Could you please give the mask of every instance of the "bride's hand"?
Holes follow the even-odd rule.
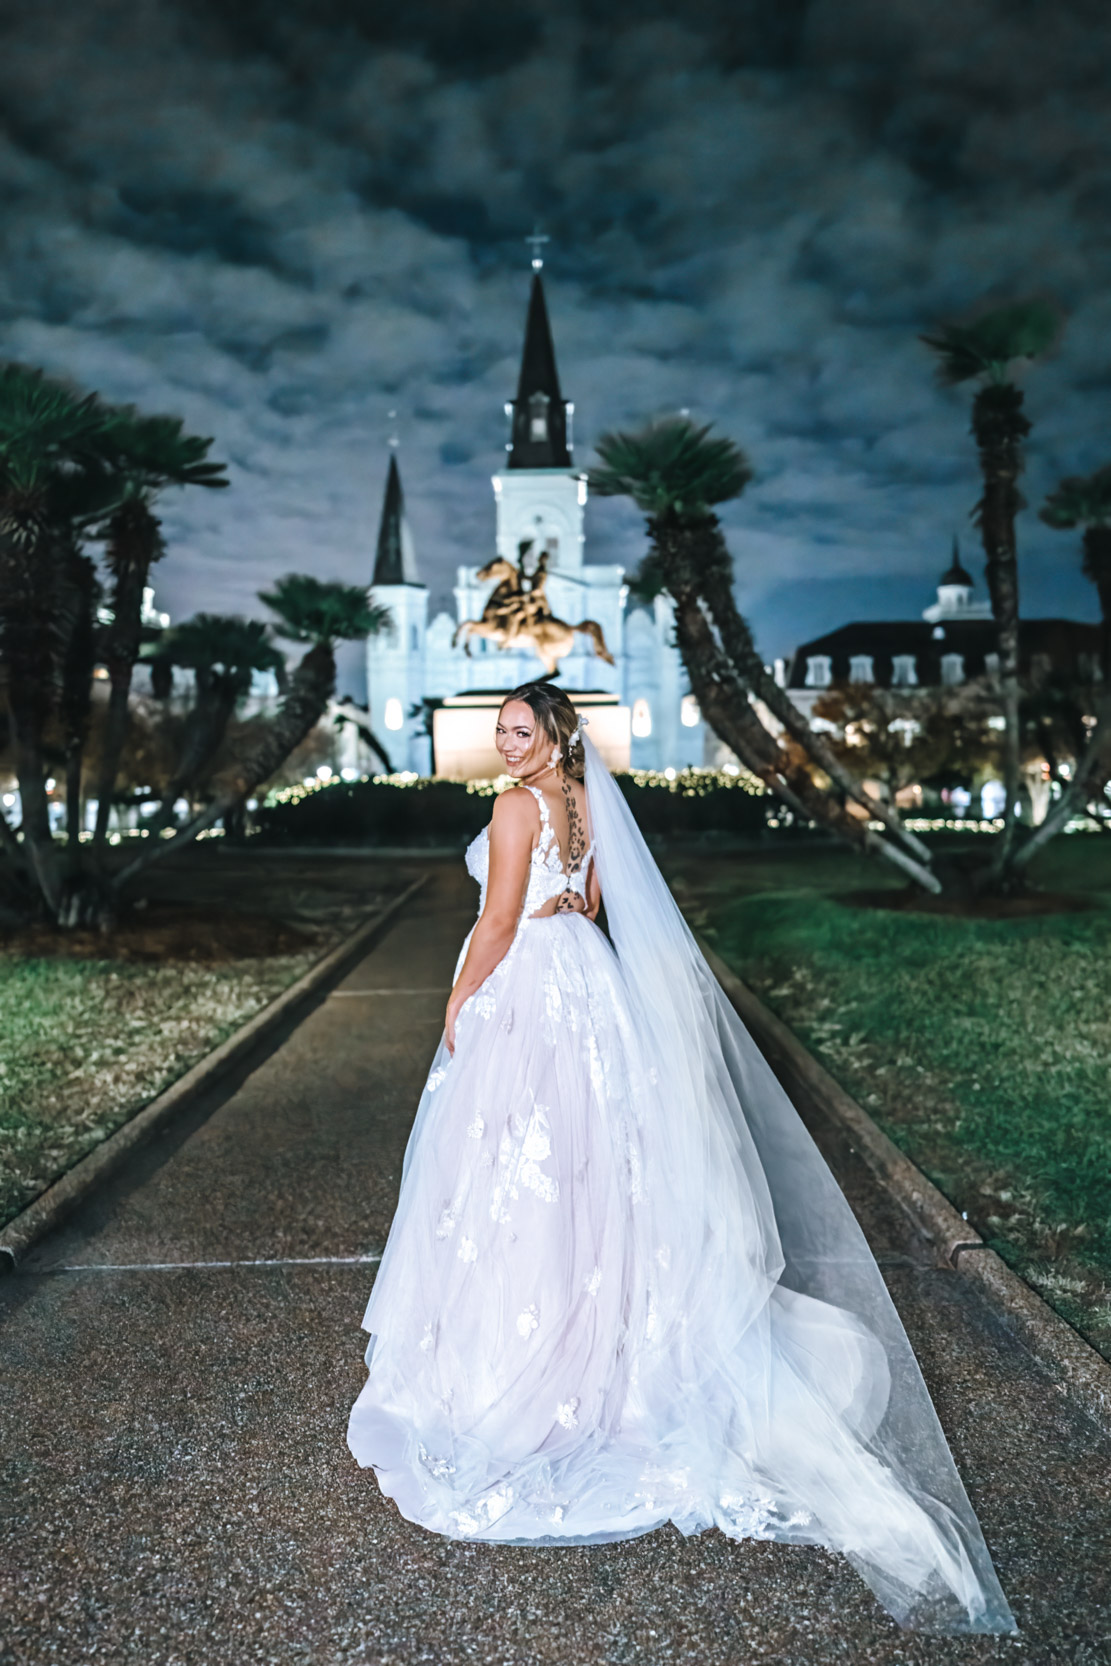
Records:
[[[445,1040],[449,1053],[454,1054],[455,1048],[455,1028],[458,1015],[464,1003],[454,992],[448,1002],[445,1018]]]

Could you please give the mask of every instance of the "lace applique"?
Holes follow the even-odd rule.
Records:
[[[426,1091],[433,1092],[439,1087],[444,1080],[447,1074],[447,1068],[442,1066],[433,1070],[428,1077],[426,1084]]]
[[[420,1341],[419,1346],[422,1351],[429,1351],[434,1347],[435,1335],[434,1325],[431,1322],[426,1325]]]
[[[481,1114],[477,1112],[466,1130],[467,1136],[473,1139],[481,1139],[485,1129],[485,1121]]]
[[[444,1239],[451,1236],[457,1224],[457,1213],[453,1205],[444,1209],[439,1218],[435,1231],[437,1239]]]
[[[514,1119],[513,1135],[507,1130],[503,1133],[499,1148],[499,1165],[503,1171],[503,1180],[494,1190],[490,1211],[492,1218],[503,1224],[511,1218],[502,1208],[504,1197],[519,1198],[519,1186],[532,1190],[541,1202],[554,1203],[559,1200],[559,1184],[555,1178],[544,1173],[539,1164],[551,1155],[551,1135],[547,1107],[536,1103],[527,1120],[518,1115]]]
[[[464,1262],[474,1262],[477,1258],[477,1245],[471,1238],[464,1236],[460,1242],[457,1254],[459,1259]]]
[[[643,1202],[645,1198],[640,1155],[636,1146],[631,1140],[628,1145],[628,1154],[630,1198],[633,1203]]]
[[[578,1410],[580,1403],[579,1397],[572,1397],[568,1402],[557,1404],[556,1413],[557,1422],[565,1429],[570,1430],[578,1426]]]
[[[517,1318],[516,1324],[519,1335],[526,1340],[538,1327],[539,1323],[538,1312],[535,1304],[530,1304]]]
[[[484,984],[468,1001],[465,1005],[471,1007],[477,1016],[485,1020],[492,1018],[496,1014],[497,1000],[494,991]]]
[[[766,1540],[774,1537],[774,1523],[777,1512],[775,1499],[765,1496],[750,1499],[741,1494],[722,1494],[719,1501],[721,1509],[728,1516],[730,1530],[740,1537]]]
[[[669,1246],[665,1244],[661,1244],[658,1248],[656,1254],[656,1259],[659,1264],[665,1271],[669,1269],[671,1260],[671,1251]]]
[[[584,1283],[584,1288],[589,1295],[594,1296],[598,1293],[602,1283],[602,1271],[600,1267],[596,1266]]]
[[[418,1447],[418,1454],[420,1461],[435,1479],[444,1479],[455,1473],[455,1467],[447,1457],[433,1457],[421,1443]]]
[[[490,1523],[495,1522],[509,1510],[513,1502],[514,1494],[512,1487],[505,1485],[488,1494],[481,1502],[480,1508],[484,1509]]]
[[[564,1517],[564,1510],[563,1506],[558,1506],[551,1512],[551,1522],[556,1525],[560,1525]]]

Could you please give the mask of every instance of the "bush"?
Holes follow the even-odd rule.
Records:
[[[492,797],[510,783],[507,776],[493,782],[460,782],[408,776],[393,776],[272,791],[255,815],[258,835],[268,843],[402,845],[416,848],[448,845],[463,848],[490,819]],[[752,835],[765,829],[767,798],[753,778],[715,770],[680,771],[672,778],[657,772],[633,771],[615,777],[641,829],[647,837],[688,838],[706,835]]]

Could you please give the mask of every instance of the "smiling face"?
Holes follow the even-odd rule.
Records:
[[[531,708],[525,701],[509,700],[501,709],[496,727],[495,744],[505,764],[508,773],[516,778],[525,780],[549,767],[556,744],[545,732]]]

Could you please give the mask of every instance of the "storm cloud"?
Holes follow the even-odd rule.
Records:
[[[565,393],[575,401],[576,462],[588,463],[598,433],[676,408],[717,424],[749,452],[757,479],[727,517],[741,596],[769,656],[851,616],[918,613],[948,552],[978,492],[965,392],[939,389],[919,332],[985,302],[1041,290],[1060,301],[1068,323],[1057,355],[1025,376],[1033,422],[1021,556],[1027,611],[1095,616],[1071,540],[1039,526],[1032,510],[1059,476],[1107,462],[1111,297],[1111,22],[1096,0],[1040,5],[1001,0],[817,0],[807,3],[569,6],[426,3],[397,8],[332,0],[223,8],[158,0],[49,0],[0,10],[0,355],[42,365],[114,398],[182,414],[229,463],[234,491],[166,500],[170,555],[157,573],[160,603],[181,618],[202,607],[260,611],[253,592],[290,568],[364,582],[369,576],[388,437],[395,418],[419,562],[438,602],[446,601],[457,562],[482,560],[493,547],[492,471],[504,454],[504,400],[513,393],[527,290],[525,235],[538,218],[552,237],[545,274]],[[637,560],[644,536],[626,505],[591,504],[587,548],[595,559]]]

